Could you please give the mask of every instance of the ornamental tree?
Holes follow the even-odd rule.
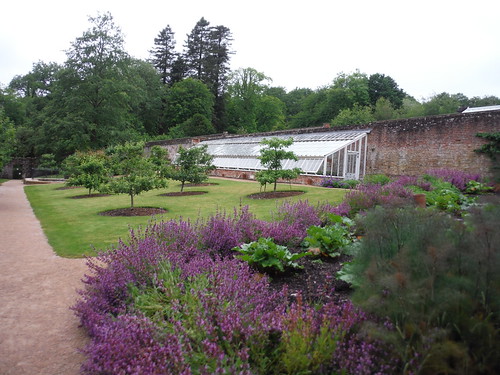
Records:
[[[82,186],[88,189],[88,195],[91,195],[92,190],[99,190],[101,186],[109,182],[110,176],[110,172],[107,166],[107,157],[101,152],[90,152],[86,153],[77,153],[67,158],[65,162],[66,168],[70,168],[70,176],[66,183],[67,186]]]
[[[186,181],[193,183],[200,183],[206,181],[208,177],[208,173],[216,167],[212,163],[214,157],[208,154],[206,145],[198,147],[194,147],[187,149],[180,147],[178,151],[178,156],[174,162],[175,168],[172,174],[172,179],[177,180],[181,182],[181,192],[182,192]]]
[[[261,163],[266,169],[256,173],[256,179],[263,185],[270,183],[274,183],[274,191],[276,191],[277,183],[277,179],[284,179],[291,180],[298,177],[301,172],[300,168],[287,169],[283,169],[282,161],[287,160],[293,160],[297,162],[298,158],[293,151],[285,151],[286,148],[293,144],[293,138],[283,139],[275,137],[268,139],[263,139],[260,143],[264,146],[260,151],[260,158]]]
[[[103,191],[108,191],[115,194],[129,194],[131,201],[131,207],[134,208],[134,196],[139,195],[140,193],[167,186],[167,179],[157,172],[157,165],[152,158],[144,156],[144,142],[131,143],[127,143],[113,147],[108,150],[114,170],[118,175],[111,179],[105,186]]]

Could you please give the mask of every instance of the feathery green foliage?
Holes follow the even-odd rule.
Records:
[[[352,300],[368,312],[382,317],[388,317],[396,327],[401,336],[395,337],[386,331],[383,336],[387,340],[400,341],[401,357],[410,360],[417,352],[421,359],[416,368],[423,373],[475,373],[494,374],[500,367],[498,353],[500,349],[500,275],[497,271],[500,267],[500,206],[495,204],[472,210],[465,224],[445,214],[432,210],[423,210],[411,208],[397,209],[376,208],[359,220],[366,234],[360,244],[357,254],[348,269],[356,287]]]

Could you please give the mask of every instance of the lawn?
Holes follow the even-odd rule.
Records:
[[[65,184],[35,185],[26,187],[25,191],[37,217],[40,221],[50,244],[58,255],[73,258],[96,254],[96,250],[103,250],[117,243],[119,239],[127,239],[129,230],[149,223],[153,220],[165,220],[181,218],[195,220],[200,217],[207,217],[219,210],[230,212],[236,207],[248,205],[250,209],[259,219],[272,220],[272,213],[285,199],[260,200],[251,199],[246,196],[259,191],[259,185],[253,182],[221,179],[209,179],[215,185],[184,188],[188,191],[207,191],[208,194],[178,197],[159,196],[164,193],[180,191],[179,182],[172,181],[167,189],[155,190],[140,195],[134,198],[134,206],[159,207],[167,209],[168,213],[153,217],[120,217],[100,216],[98,212],[131,206],[129,196],[121,195],[83,199],[71,199],[72,197],[86,194],[87,190],[83,188],[79,189],[59,190]],[[286,199],[290,201],[306,200],[312,204],[327,201],[331,203],[340,202],[344,196],[345,190],[303,186],[279,185],[279,190],[302,190],[304,194]]]

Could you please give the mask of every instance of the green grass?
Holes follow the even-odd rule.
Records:
[[[0,179],[0,185],[5,182],[10,181],[7,179]]]
[[[185,191],[195,190],[208,191],[208,194],[179,197],[163,197],[158,195],[167,192],[180,191],[180,185],[176,182],[172,181],[167,189],[155,190],[140,195],[134,198],[134,206],[139,207],[159,207],[168,209],[168,213],[153,217],[114,217],[97,215],[99,212],[131,206],[129,195],[118,195],[85,199],[71,199],[71,197],[86,194],[87,190],[83,188],[63,190],[56,190],[65,184],[38,185],[26,186],[25,191],[37,217],[40,221],[50,244],[58,255],[72,258],[87,255],[95,255],[95,249],[104,250],[117,243],[120,238],[126,240],[130,229],[145,225],[154,220],[162,221],[180,218],[195,220],[200,217],[207,217],[220,210],[232,212],[235,207],[248,205],[250,209],[259,219],[270,220],[273,212],[285,199],[255,200],[245,197],[250,194],[259,192],[259,185],[253,182],[218,179],[209,179],[219,185],[185,188]],[[286,199],[290,201],[306,200],[312,204],[327,201],[334,203],[341,202],[345,190],[302,186],[292,186],[292,190],[302,190],[306,193]],[[289,190],[289,185],[280,185],[278,190]]]

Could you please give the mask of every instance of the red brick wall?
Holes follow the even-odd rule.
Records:
[[[217,169],[211,173],[212,176],[219,177],[231,178],[240,179],[255,180],[255,175],[256,171],[247,171],[235,170],[221,169]],[[320,176],[310,176],[304,175],[299,177],[296,179],[291,181],[291,183],[298,184],[319,186],[321,181],[324,178]],[[278,181],[284,183],[288,183],[288,181]]]
[[[368,137],[367,168],[367,174],[382,173],[389,175],[419,175],[430,169],[442,168],[457,169],[468,172],[487,174],[490,168],[490,159],[486,156],[473,151],[485,143],[485,140],[475,136],[479,132],[500,132],[500,111],[493,111],[480,113],[458,114],[379,122],[370,124],[372,130]]]

